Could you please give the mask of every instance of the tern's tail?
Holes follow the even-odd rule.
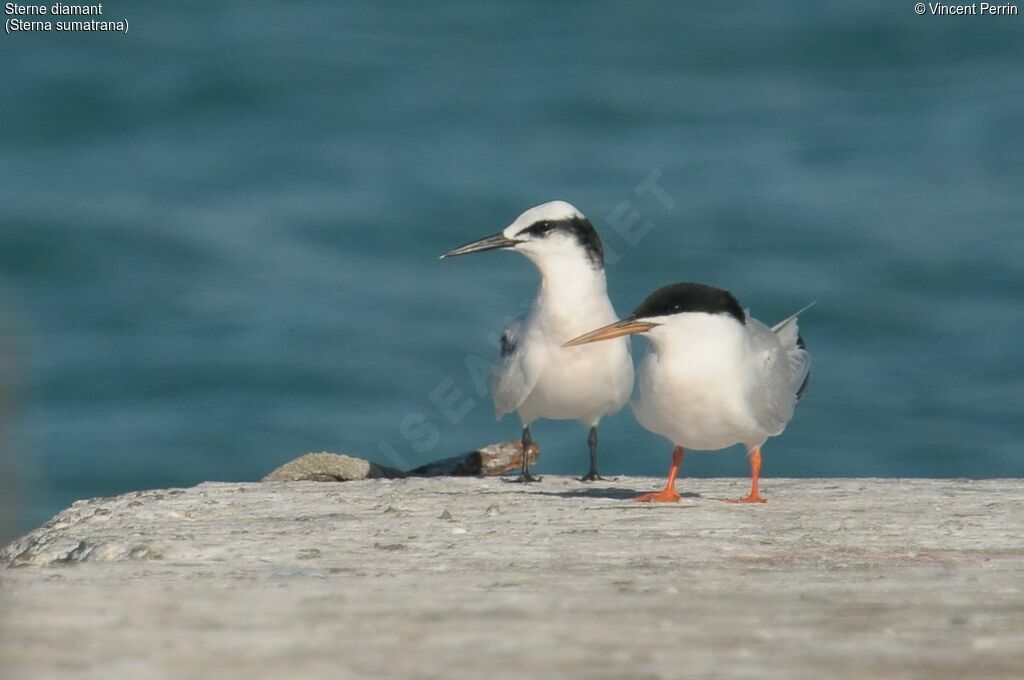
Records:
[[[789,362],[791,384],[795,392],[797,400],[801,398],[808,385],[810,376],[810,357],[803,339],[800,335],[797,320],[798,316],[817,303],[813,302],[775,325],[771,329],[779,339],[782,345],[787,351]]]

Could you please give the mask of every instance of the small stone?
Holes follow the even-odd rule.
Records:
[[[374,547],[381,550],[391,552],[399,551],[403,551],[408,548],[403,544],[387,544],[375,543]]]

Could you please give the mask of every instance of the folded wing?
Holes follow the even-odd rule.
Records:
[[[525,351],[529,344],[524,336],[524,317],[519,317],[511,322],[504,331],[501,338],[501,349],[498,370],[492,377],[491,388],[497,418],[501,418],[506,414],[517,410],[532,392],[542,371],[544,356],[543,347],[534,342],[530,352]]]

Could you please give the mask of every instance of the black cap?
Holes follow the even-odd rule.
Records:
[[[685,282],[666,286],[649,295],[633,312],[632,318],[641,319],[672,315],[687,312],[699,312],[711,314],[723,314],[731,316],[742,324],[746,322],[746,314],[737,299],[728,291],[701,283]]]

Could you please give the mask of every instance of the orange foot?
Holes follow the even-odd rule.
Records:
[[[663,489],[662,491],[643,494],[634,498],[633,500],[639,502],[678,502],[682,496],[674,489]]]
[[[745,497],[737,499],[727,499],[726,502],[734,504],[747,503],[766,503],[766,499],[762,497],[756,493],[752,493]]]

